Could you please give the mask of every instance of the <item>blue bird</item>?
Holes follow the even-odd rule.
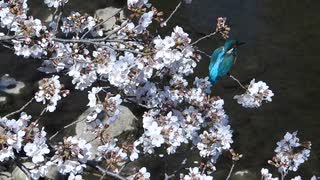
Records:
[[[236,61],[237,57],[237,47],[245,43],[234,40],[227,40],[223,46],[216,49],[211,56],[211,58],[209,68],[209,79],[212,84],[216,82],[218,77],[222,77],[226,75],[230,70],[232,66]]]

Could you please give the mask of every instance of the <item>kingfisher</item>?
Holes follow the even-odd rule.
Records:
[[[233,64],[235,64],[237,60],[237,47],[245,43],[243,42],[237,42],[239,41],[229,39],[223,44],[225,45],[214,50],[213,54],[211,56],[209,68],[209,79],[212,84],[216,84],[214,83],[216,82],[218,77],[222,77],[228,74]]]

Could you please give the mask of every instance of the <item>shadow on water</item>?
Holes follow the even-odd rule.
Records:
[[[239,61],[233,68],[231,73],[243,82],[247,83],[253,78],[267,82],[275,94],[272,103],[266,104],[260,109],[244,109],[232,99],[234,95],[242,93],[240,88],[231,80],[227,78],[221,79],[213,89],[213,94],[221,96],[225,101],[226,110],[230,117],[232,127],[234,131],[234,148],[245,155],[237,166],[236,170],[250,169],[258,174],[262,166],[271,169],[267,164],[267,160],[271,158],[277,141],[288,131],[298,130],[302,140],[311,140],[313,149],[310,160],[301,167],[299,173],[304,178],[310,178],[312,174],[320,175],[320,143],[318,139],[320,135],[318,113],[320,106],[320,82],[318,78],[320,67],[319,43],[320,39],[320,1],[314,0],[262,0],[258,1],[250,0],[237,1],[233,0],[193,0],[193,4],[183,6],[169,23],[167,29],[160,32],[170,32],[173,26],[177,24],[185,29],[190,35],[192,39],[196,39],[214,30],[217,16],[226,16],[232,29],[231,36],[247,43],[239,51]],[[69,97],[68,101],[62,101],[60,106],[54,116],[49,115],[47,123],[51,126],[47,129],[50,134],[56,131],[57,123],[67,124],[84,111],[87,101],[86,94],[74,91],[76,94]],[[19,80],[24,80],[24,74],[34,71],[37,66],[12,55],[5,50],[1,50],[0,74],[8,73]],[[71,5],[79,8],[79,10],[92,12],[96,9],[105,8],[104,1],[90,2],[77,0]],[[198,44],[201,49],[210,54],[214,49],[223,44],[223,40],[218,37],[213,37]],[[168,14],[173,10],[178,1],[164,0],[156,2],[156,7]],[[206,77],[209,59],[204,58],[199,64],[195,71],[195,76]],[[27,101],[28,97],[18,97],[10,104],[14,110]],[[25,82],[34,87],[33,83],[44,75],[36,72]],[[227,169],[230,164],[220,160],[218,168]],[[32,1],[35,7],[39,1]],[[32,95],[32,90],[26,94]],[[38,15],[42,14],[38,8]]]

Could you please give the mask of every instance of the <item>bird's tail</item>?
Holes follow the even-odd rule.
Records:
[[[216,82],[216,79],[214,79],[209,76],[209,80],[213,86]]]

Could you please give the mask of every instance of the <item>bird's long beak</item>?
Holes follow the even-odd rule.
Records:
[[[240,46],[246,43],[244,42],[237,42],[236,45],[238,46]]]

